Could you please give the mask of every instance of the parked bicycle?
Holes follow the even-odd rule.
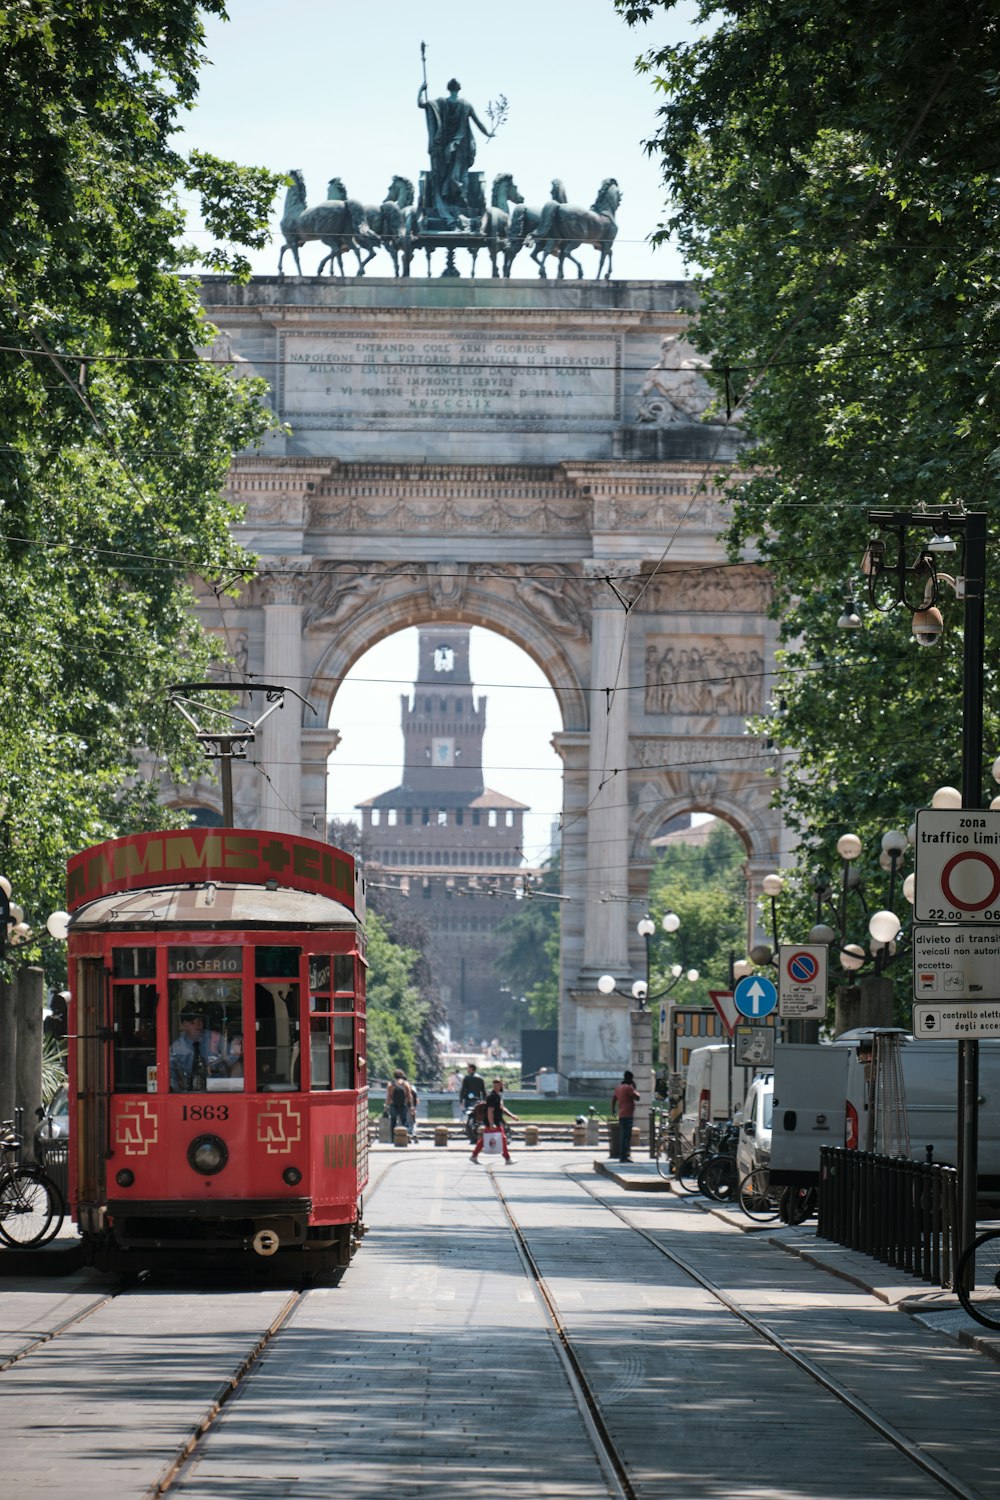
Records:
[[[710,1127],[706,1133],[708,1154],[698,1174],[697,1181],[699,1191],[717,1201],[726,1202],[736,1197],[739,1187],[739,1178],[736,1160],[736,1152],[739,1136],[739,1128],[730,1121],[721,1126]]]
[[[978,1236],[964,1251],[957,1264],[954,1284],[963,1308],[969,1316],[984,1326],[994,1330],[1000,1329],[1000,1231],[990,1230]]]
[[[772,1188],[770,1181],[770,1171],[767,1165],[759,1165],[744,1176],[739,1185],[738,1195],[741,1208],[749,1218],[757,1222],[770,1222],[779,1216],[779,1198],[780,1190]]]
[[[780,1190],[778,1196],[778,1212],[782,1221],[791,1225],[801,1224],[816,1213],[818,1196],[816,1186],[807,1187],[785,1187]]]
[[[18,1163],[23,1139],[15,1130],[14,1121],[5,1121],[0,1128],[0,1241],[9,1248],[29,1248],[44,1244],[58,1233],[65,1215],[65,1206],[58,1187],[40,1166]]]

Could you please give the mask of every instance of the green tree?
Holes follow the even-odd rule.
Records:
[[[497,937],[502,946],[498,956],[499,967],[512,991],[525,996],[528,1016],[538,1028],[551,1029],[558,1027],[559,1010],[560,901],[552,898],[559,896],[561,884],[561,859],[557,854],[543,864],[541,878],[531,889],[531,894],[516,904],[497,926]],[[522,1013],[511,1017],[520,1027],[526,1018]]]
[[[835,624],[857,583],[870,506],[890,510],[963,503],[996,516],[1000,418],[996,233],[1000,204],[994,145],[1000,120],[999,17],[989,0],[941,6],[934,0],[877,0],[853,9],[837,0],[735,0],[701,7],[701,20],[716,27],[687,44],[649,51],[640,61],[663,100],[650,150],[660,155],[670,200],[660,232],[675,234],[692,263],[704,268],[695,340],[712,357],[720,399],[728,390],[752,443],[741,473],[720,477],[732,557],[751,551],[769,568],[784,647],[768,709],[757,727],[776,743],[776,799],[800,837],[801,913],[808,913],[810,876],[817,866],[836,873],[835,841],[848,828],[862,836],[869,888],[884,880],[877,867],[879,833],[906,824],[938,784],[960,782],[961,609],[943,601],[948,626],[937,650],[920,650],[909,634],[909,610],[865,614],[862,630],[843,632]],[[996,663],[1000,644],[1000,588],[993,569],[987,592],[986,763],[997,747]],[[672,3],[615,2],[629,22],[649,20]]]
[[[369,951],[369,980],[368,1066],[370,1078],[388,1077],[394,1067],[400,1067],[424,1086],[436,1087],[440,1080],[438,1032],[444,1028],[446,1017],[428,957],[428,930],[398,889],[377,885],[368,887],[368,913],[379,920],[368,928],[376,932],[375,949]],[[327,826],[328,841],[363,861],[364,842],[361,830],[353,821],[330,820]],[[386,988],[383,973],[376,971],[376,961],[385,959],[393,980]],[[379,1003],[373,1012],[371,998],[373,990]],[[420,998],[416,1011],[411,1004],[414,993]],[[405,984],[399,980],[405,970]]]
[[[411,1078],[417,1075],[417,1040],[427,1011],[419,989],[412,976],[418,957],[418,951],[401,946],[390,938],[387,922],[369,909],[366,920],[368,969],[367,986],[368,1075],[374,1079],[389,1077],[394,1067],[402,1068]]]
[[[179,191],[198,194],[211,232],[245,247],[263,243],[276,177],[173,147],[172,134],[196,92],[205,14],[225,15],[221,0],[176,3],[31,0],[0,13],[0,55],[5,101],[0,121],[0,397],[5,418],[0,463],[0,647],[7,667],[0,681],[0,861],[34,923],[63,902],[64,859],[85,844],[163,820],[153,786],[135,778],[137,746],[146,746],[163,768],[184,781],[199,757],[184,724],[165,709],[165,687],[174,679],[205,674],[214,652],[193,619],[191,576],[217,596],[253,567],[229,531],[236,514],[222,493],[232,453],[255,442],[269,424],[261,383],[238,379],[200,355],[215,333],[200,312],[197,281],[185,274],[196,261],[243,276],[249,268],[238,252],[220,247],[196,252],[184,243]]]
[[[730,956],[743,957],[746,945],[746,882],[743,868],[747,855],[737,834],[722,821],[717,819],[703,845],[674,844],[657,860],[650,877],[649,910],[658,923],[658,936],[652,939],[651,992],[655,993],[672,982],[671,965],[680,963],[683,969],[696,968],[700,979],[694,987],[682,979],[673,992],[673,999],[682,1003],[708,1004],[708,990],[728,988]],[[667,910],[677,913],[681,925],[672,938],[663,933],[658,921]]]

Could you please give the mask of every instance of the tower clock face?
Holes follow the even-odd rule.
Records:
[[[454,669],[455,655],[454,649],[450,645],[443,644],[436,647],[434,654],[434,671],[439,672],[450,672]]]
[[[455,760],[455,743],[453,738],[435,738],[432,742],[432,763],[437,766],[446,767],[454,766]]]

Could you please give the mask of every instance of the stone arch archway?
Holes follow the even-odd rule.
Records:
[[[569,652],[564,641],[541,628],[536,617],[524,607],[481,590],[468,591],[459,602],[444,606],[430,602],[424,590],[413,590],[365,604],[319,652],[309,678],[310,698],[324,705],[326,716],[334,709],[337,687],[363,653],[382,640],[402,630],[416,626],[447,621],[494,631],[525,651],[545,675],[559,704],[563,727],[588,728],[589,716],[587,697],[581,677],[583,651]]]
[[[709,475],[737,457],[738,441],[681,399],[694,357],[683,336],[692,294],[680,284],[477,284],[472,291],[404,278],[344,285],[259,278],[243,288],[209,276],[202,291],[207,315],[254,372],[271,381],[274,412],[284,427],[261,454],[238,458],[230,473],[229,496],[244,512],[239,534],[260,558],[258,577],[229,613],[230,635],[241,643],[240,671],[295,687],[319,712],[287,708],[267,721],[256,758],[236,779],[237,809],[242,823],[310,832],[324,825],[327,763],[338,737],[328,724],[338,680],[374,642],[404,627],[446,619],[497,631],[525,650],[546,674],[564,718],[553,740],[563,761],[562,904],[560,1071],[572,1087],[600,1089],[628,1060],[628,1007],[597,993],[600,973],[638,978],[627,903],[641,881],[640,834],[668,806],[711,807],[748,831],[754,870],[778,863],[783,830],[760,792],[763,751],[748,743],[744,725],[765,703],[776,638],[767,577],[752,558],[732,565],[719,535],[722,509]],[[651,373],[663,401],[648,401]]]

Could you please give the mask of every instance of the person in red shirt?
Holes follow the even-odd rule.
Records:
[[[632,1071],[626,1070],[623,1076],[623,1081],[615,1088],[611,1103],[611,1112],[618,1117],[620,1130],[619,1141],[619,1162],[631,1161],[630,1150],[635,1108],[640,1096],[634,1085],[634,1077]]]

